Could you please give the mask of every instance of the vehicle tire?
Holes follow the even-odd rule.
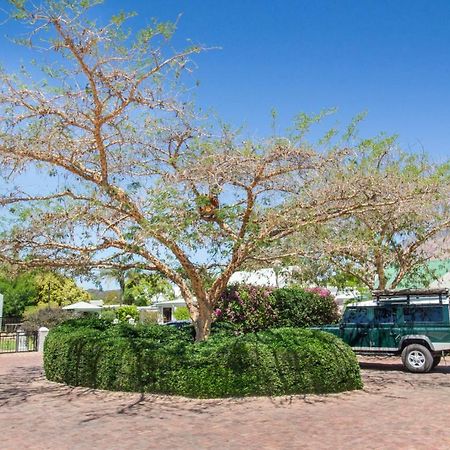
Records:
[[[431,370],[434,360],[430,350],[424,346],[419,344],[411,344],[406,346],[402,352],[402,362],[404,366],[408,371],[416,373],[425,373]]]
[[[433,363],[431,369],[434,369],[439,364],[441,360],[441,356],[439,354],[438,356],[434,356],[433,359]]]

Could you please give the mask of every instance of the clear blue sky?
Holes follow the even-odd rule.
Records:
[[[450,0],[402,0],[391,1],[381,0],[227,0],[217,1],[195,0],[160,0],[155,1],[130,1],[126,4],[139,13],[138,23],[154,16],[164,20],[173,19],[182,12],[176,43],[181,45],[185,38],[211,46],[220,46],[222,50],[215,50],[197,57],[199,67],[196,74],[201,83],[198,93],[198,101],[201,105],[214,108],[228,121],[238,124],[243,123],[258,134],[268,133],[270,128],[270,110],[275,107],[279,111],[280,125],[287,125],[298,111],[314,112],[327,107],[338,107],[338,119],[343,125],[352,116],[364,110],[369,112],[363,129],[368,133],[383,131],[400,134],[402,144],[416,151],[421,146],[440,159],[450,156]],[[106,4],[110,11],[123,6],[123,1],[107,0]]]
[[[270,132],[270,109],[278,109],[280,128],[287,126],[298,111],[315,112],[327,107],[337,107],[339,112],[336,118],[344,126],[354,114],[365,110],[369,113],[362,130],[369,135],[381,131],[400,134],[402,144],[412,150],[419,150],[422,146],[439,160],[450,156],[450,0],[444,0],[313,0],[128,0],[105,0],[105,4],[96,10],[105,17],[124,8],[138,12],[139,16],[130,23],[137,27],[149,23],[151,17],[172,21],[182,12],[174,44],[180,50],[188,38],[198,43],[222,48],[197,56],[198,69],[194,76],[201,81],[196,100],[200,106],[213,109],[229,123],[246,125],[251,132],[261,137]],[[3,39],[0,45],[0,54],[11,50]],[[12,25],[3,26],[4,34],[13,32]]]

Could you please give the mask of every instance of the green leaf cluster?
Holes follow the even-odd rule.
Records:
[[[115,312],[116,318],[121,322],[126,322],[130,319],[134,319],[136,322],[139,318],[139,312],[136,306],[134,305],[126,305],[119,307]]]
[[[333,297],[325,289],[323,295],[295,286],[278,289],[241,284],[228,287],[220,298],[216,311],[217,318],[216,322],[220,324],[227,323],[232,324],[235,331],[240,332],[249,332],[260,331],[275,327],[305,327],[329,324],[337,322],[339,318],[338,309]]]
[[[190,314],[188,308],[185,306],[181,306],[183,307],[177,307],[174,312],[174,316],[176,320],[189,320],[190,318]]]
[[[36,331],[41,327],[46,327],[50,329],[77,315],[77,313],[65,310],[59,307],[54,307],[47,305],[41,305],[43,304],[27,308],[24,314],[24,321],[22,325],[22,328],[27,331]]]
[[[7,269],[3,269],[3,273],[0,274],[0,291],[4,296],[4,306],[3,315],[21,317],[27,310],[30,314],[36,311],[41,307],[58,307],[81,301],[90,300],[90,295],[86,291],[78,287],[73,279],[54,272],[44,271],[29,271],[14,275],[9,274]]]

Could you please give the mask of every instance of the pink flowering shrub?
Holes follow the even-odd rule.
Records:
[[[306,327],[334,323],[339,319],[337,305],[327,289],[321,288],[304,289],[299,287],[293,287],[278,289],[241,284],[228,287],[214,312],[216,319],[216,326],[222,324],[231,324],[236,332],[254,332],[273,327]]]
[[[331,296],[331,292],[326,288],[320,287],[314,287],[312,288],[307,288],[306,291],[314,293],[320,296],[321,297],[327,297]]]
[[[330,295],[330,291],[324,288],[319,288],[304,289],[296,286],[280,289],[273,292],[272,296],[274,297],[277,311],[277,326],[290,327],[304,327],[317,326],[334,323],[339,320],[339,313],[334,297]]]
[[[271,294],[273,290],[272,288],[241,284],[228,287],[222,296],[218,305],[214,312],[216,318],[216,322],[227,322],[235,325],[234,329],[243,332],[251,332],[263,330],[272,326],[276,321],[276,313],[274,307],[274,300]]]

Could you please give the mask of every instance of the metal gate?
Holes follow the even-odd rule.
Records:
[[[29,332],[21,331],[17,331],[15,332],[0,332],[0,353],[28,352],[34,351],[38,350],[38,331]]]
[[[21,329],[21,320],[18,318],[0,318],[0,353],[8,353],[38,351],[38,331],[25,331]]]

